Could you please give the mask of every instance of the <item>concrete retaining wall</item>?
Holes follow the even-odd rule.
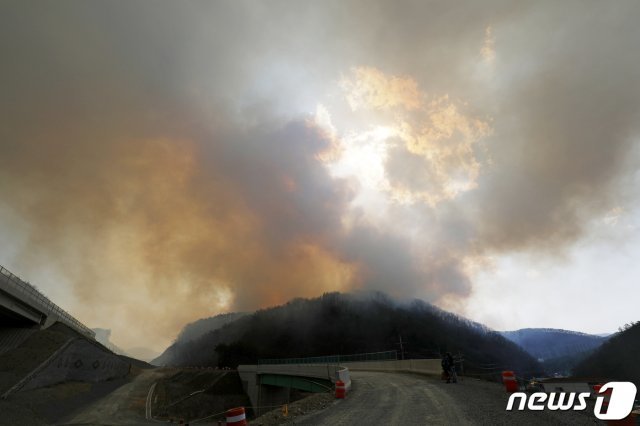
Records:
[[[56,384],[68,381],[99,382],[126,376],[130,370],[130,364],[112,353],[106,351],[99,346],[85,339],[73,339],[68,342],[22,381],[12,391],[28,390]]]
[[[406,360],[384,361],[350,362],[340,363],[351,371],[372,371],[405,372],[410,372],[433,375],[440,375],[442,370],[441,365],[441,360],[437,359],[421,359],[419,360]]]

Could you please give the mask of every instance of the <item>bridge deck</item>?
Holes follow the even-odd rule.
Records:
[[[96,337],[94,332],[50,300],[33,286],[15,275],[5,268],[0,265],[0,300],[0,306],[18,315],[44,326],[50,325],[57,321],[61,322],[88,337],[92,338]]]

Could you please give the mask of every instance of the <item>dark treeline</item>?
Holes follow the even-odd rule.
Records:
[[[462,353],[467,361],[465,367],[491,364],[499,368],[510,368],[527,375],[541,372],[541,368],[537,361],[523,350],[497,333],[481,325],[439,309],[422,301],[399,303],[380,293],[357,295],[329,293],[314,299],[295,299],[282,306],[261,310],[238,319],[189,342],[177,342],[172,346],[170,359],[165,358],[164,364],[183,366],[205,366],[234,367],[240,364],[254,364],[260,359],[352,354],[396,350],[400,353],[399,341],[401,336],[406,357],[435,357],[447,351],[457,354]]]
[[[176,339],[176,342],[185,342],[197,339],[208,332],[217,329],[246,315],[246,313],[229,313],[225,314],[222,314],[212,317],[201,319],[193,322],[184,327]]]
[[[634,382],[636,386],[640,386],[640,321],[633,325],[629,325],[623,330],[613,336],[599,348],[575,367],[573,372],[575,376],[582,376],[597,377],[609,380],[628,381]]]
[[[573,371],[576,366],[595,351],[595,349],[592,350],[582,351],[567,355],[558,357],[545,359],[542,363],[547,376],[553,376],[557,375],[562,376],[569,376],[573,375]]]

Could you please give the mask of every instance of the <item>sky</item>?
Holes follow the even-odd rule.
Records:
[[[225,312],[253,310],[331,291],[383,291],[399,299],[419,298],[499,330],[538,327],[563,328],[595,333],[611,332],[638,317],[640,266],[640,25],[640,5],[634,1],[481,1],[233,1],[31,2],[3,0],[0,9],[0,264],[33,284],[88,326],[112,329],[111,340],[122,348],[142,347],[163,351],[187,322]]]

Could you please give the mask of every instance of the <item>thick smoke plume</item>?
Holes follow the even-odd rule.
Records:
[[[399,297],[418,296],[447,306],[472,294],[472,270],[494,254],[566,248],[585,235],[592,220],[623,204],[637,140],[640,106],[637,4],[476,2],[452,6],[447,2],[351,2],[109,3],[79,0],[40,4],[5,1],[0,18],[0,204],[1,263],[28,278],[39,277],[46,293],[60,287],[71,289],[61,303],[90,325],[113,328],[113,341],[124,348],[144,343],[161,350],[186,322],[230,310],[250,310],[329,290],[380,289]],[[338,159],[359,143],[366,149],[377,140],[384,149],[372,185],[377,195],[369,197],[366,183],[342,169]],[[327,107],[322,121],[315,112],[319,103]],[[373,171],[373,162],[360,165]]]

